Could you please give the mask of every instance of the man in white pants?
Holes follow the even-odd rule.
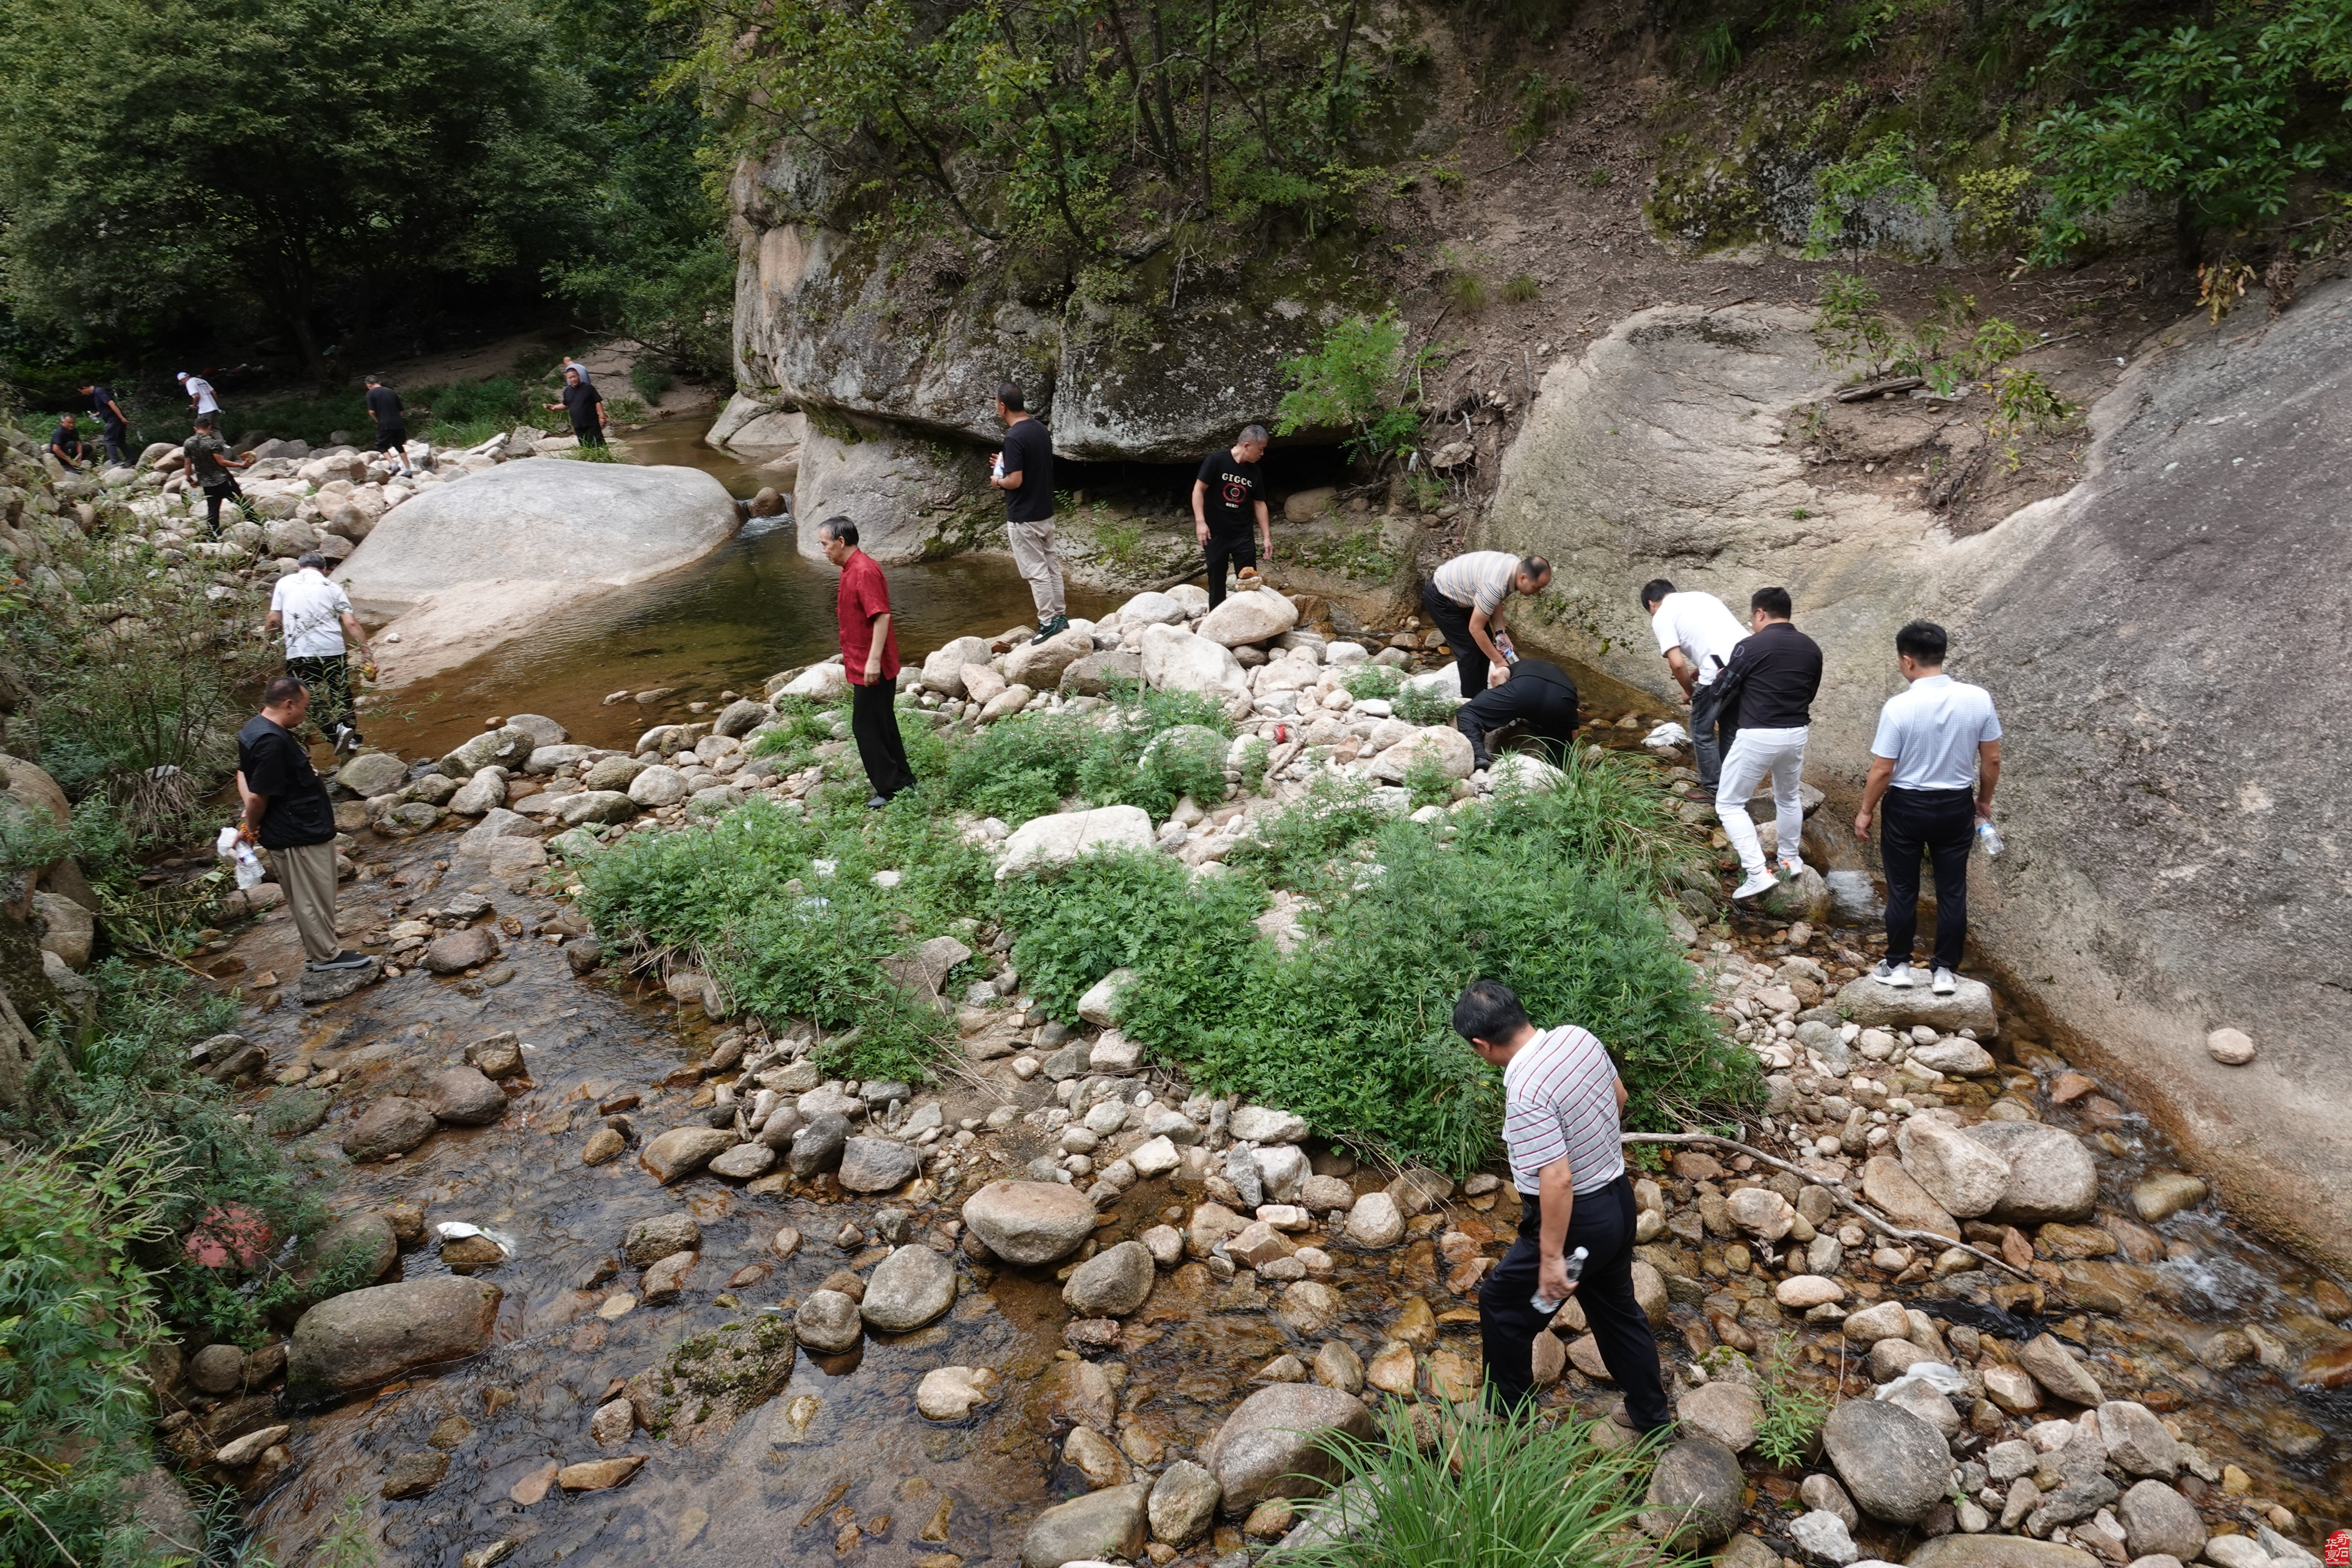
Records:
[[[1819,688],[1824,661],[1817,643],[1791,625],[1792,600],[1785,587],[1759,588],[1751,596],[1750,634],[1739,641],[1717,684],[1735,733],[1722,762],[1716,805],[1723,830],[1740,858],[1745,879],[1733,895],[1740,900],[1759,896],[1803,870],[1799,847],[1803,821],[1801,788],[1811,701]],[[1769,780],[1775,805],[1778,875],[1769,868],[1748,804],[1760,785]]]

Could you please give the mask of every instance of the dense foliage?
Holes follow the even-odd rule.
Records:
[[[1585,1023],[1609,1043],[1627,1077],[1635,1122],[1674,1126],[1753,1089],[1751,1059],[1724,1047],[1655,909],[1656,890],[1693,847],[1643,763],[1578,757],[1556,784],[1449,816],[1442,829],[1395,818],[1358,788],[1328,784],[1265,822],[1231,855],[1226,875],[1200,877],[1163,854],[1089,857],[1063,870],[999,880],[954,823],[994,812],[1011,823],[1076,802],[1139,804],[1158,819],[1184,794],[1212,803],[1223,796],[1225,738],[1213,712],[1178,696],[1129,692],[1104,726],[1075,714],[1018,715],[972,735],[940,736],[911,711],[901,716],[921,785],[881,813],[866,813],[853,754],[835,748],[805,816],[758,802],[696,832],[632,835],[581,868],[585,907],[600,931],[708,970],[744,1011],[776,1021],[804,1016],[837,1037],[825,1059],[851,1076],[915,1077],[947,1033],[940,1016],[892,984],[878,963],[931,935],[1008,931],[1022,989],[1055,1016],[1075,1022],[1078,997],[1113,968],[1137,973],[1121,1001],[1123,1027],[1205,1085],[1297,1109],[1328,1135],[1461,1172],[1493,1148],[1498,1084],[1448,1027],[1454,994],[1482,974],[1513,984],[1539,1020]],[[762,742],[797,765],[818,762],[839,717],[803,707]],[[1286,957],[1256,928],[1277,887],[1306,901],[1304,942]]]

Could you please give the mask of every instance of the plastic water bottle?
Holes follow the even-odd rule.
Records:
[[[1579,1280],[1582,1268],[1588,1257],[1588,1249],[1579,1247],[1572,1251],[1564,1261],[1566,1274],[1571,1284]],[[1539,1291],[1533,1299],[1533,1305],[1538,1311],[1548,1316],[1558,1311],[1564,1303],[1564,1299],[1556,1300],[1545,1297]]]
[[[246,842],[236,826],[223,828],[216,841],[215,849],[218,857],[230,862],[234,869],[236,885],[240,890],[249,889],[263,879],[265,869],[251,845]]]
[[[1976,828],[1976,835],[1988,858],[1998,858],[2004,851],[2004,841],[1989,819],[1979,819]]]

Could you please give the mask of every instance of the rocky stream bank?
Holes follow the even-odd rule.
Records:
[[[1476,1410],[1476,1287],[1512,1235],[1517,1199],[1495,1175],[1373,1169],[1285,1109],[1203,1094],[1118,1029],[1116,974],[1087,996],[1075,1029],[1035,1008],[996,928],[931,941],[893,963],[896,979],[953,1014],[959,1045],[932,1085],[829,1079],[805,1023],[740,1018],[719,984],[684,962],[635,968],[576,911],[573,862],[624,835],[689,830],[757,794],[790,811],[852,758],[835,738],[815,764],[780,773],[755,743],[778,717],[762,693],[651,727],[630,752],[575,746],[557,721],[521,714],[436,759],[362,754],[340,773],[352,862],[342,923],[383,966],[293,1005],[299,947],[274,910],[205,962],[254,999],[241,1035],[212,1047],[265,1125],[345,1167],[339,1237],[364,1248],[377,1282],[320,1302],[264,1351],[194,1345],[163,1382],[178,1462],[246,1493],[258,1533],[293,1561],[352,1493],[397,1561],[482,1563],[670,1549],[709,1561],[1206,1562],[1308,1538],[1331,1472],[1312,1453],[1315,1431],[1370,1432],[1379,1407],[1410,1406],[1431,1440]],[[1759,1056],[1769,1094],[1727,1142],[1642,1146],[1640,1290],[1658,1331],[1682,1428],[1651,1480],[1645,1524],[1657,1537],[1755,1568],[1776,1563],[2262,1568],[2310,1562],[2345,1494],[2352,1303],[2336,1282],[2242,1237],[2140,1117],[1978,983],[1948,1001],[1874,988],[1849,888],[1810,877],[1769,917],[1727,916],[1720,882],[1692,877],[1669,916],[1717,1016]],[[1314,629],[1311,604],[1247,593],[1213,615],[1180,589],[1041,645],[966,638],[909,668],[910,710],[967,730],[1036,703],[1087,711],[1111,674],[1218,695],[1239,722],[1225,802],[1184,801],[1160,824],[1131,806],[967,826],[1010,874],[1103,846],[1169,852],[1208,877],[1255,824],[1327,773],[1346,773],[1404,813],[1416,760],[1443,767],[1454,804],[1419,808],[1431,830],[1546,773],[1532,757],[1474,773],[1461,738],[1347,691],[1349,669],[1429,662],[1410,627],[1375,648]],[[1611,1391],[1573,1302],[1539,1346],[1549,1407],[1599,1416]],[[1790,1464],[1759,1454],[1759,1437],[1808,1394],[1829,1417]],[[837,697],[837,665],[775,679],[773,696]],[[1592,737],[1637,747],[1651,721],[1630,712]],[[1278,900],[1265,940],[1300,940]]]

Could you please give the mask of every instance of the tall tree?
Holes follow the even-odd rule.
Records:
[[[475,279],[536,268],[562,249],[579,221],[569,199],[591,174],[569,122],[589,111],[579,81],[558,68],[548,26],[517,0],[87,0],[61,8],[36,0],[0,0],[0,201],[8,221],[0,253],[12,305],[26,316],[107,337],[192,311],[219,320],[253,308],[289,334],[315,374],[324,373],[320,309],[347,287],[368,292],[425,274]]]

